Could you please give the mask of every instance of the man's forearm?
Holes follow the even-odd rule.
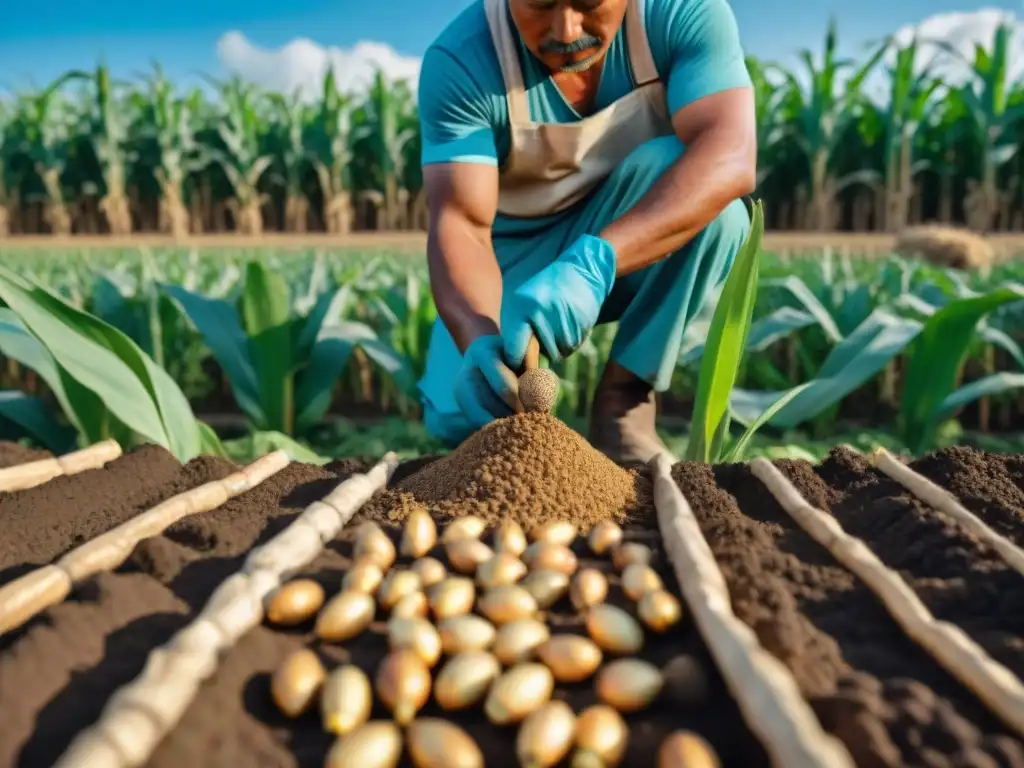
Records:
[[[616,276],[622,276],[644,268],[679,249],[702,230],[732,201],[752,191],[755,177],[756,153],[752,162],[750,149],[736,149],[735,137],[725,133],[708,132],[694,139],[683,154],[658,180],[634,207],[599,233],[615,250],[617,263]]]
[[[442,217],[428,237],[428,263],[431,285],[439,315],[460,351],[464,353],[469,344],[479,335],[499,333],[502,293],[502,277],[489,236],[462,221],[446,220]]]

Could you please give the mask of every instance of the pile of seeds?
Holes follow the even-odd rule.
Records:
[[[491,524],[507,518],[529,526],[561,518],[585,527],[604,520],[623,521],[649,498],[649,482],[635,471],[624,470],[595,449],[579,434],[549,413],[524,413],[497,420],[472,435],[454,451],[402,481],[364,508],[364,514],[377,519],[402,520],[415,510],[424,508],[442,517],[460,517],[471,514]]]
[[[577,768],[611,768],[622,765],[631,733],[623,716],[653,706],[672,684],[673,671],[637,657],[652,634],[662,635],[680,624],[683,607],[652,566],[653,550],[642,543],[624,540],[622,528],[608,520],[591,527],[585,539],[589,553],[609,558],[632,611],[608,603],[609,579],[597,568],[581,568],[573,550],[580,528],[570,521],[553,521],[528,530],[508,519],[490,530],[483,519],[471,515],[450,522],[441,534],[428,512],[416,509],[405,522],[397,545],[376,522],[363,522],[354,545],[354,562],[342,580],[341,591],[329,599],[318,582],[300,578],[282,586],[269,600],[266,613],[269,623],[291,627],[314,619],[317,639],[332,644],[357,640],[381,613],[387,617],[388,653],[372,674],[351,663],[328,670],[315,652],[303,648],[287,657],[271,678],[270,693],[279,710],[292,719],[318,708],[323,729],[337,737],[324,762],[328,768],[395,768],[405,753],[417,768],[439,765],[483,768],[483,750],[465,729],[448,719],[420,714],[432,697],[443,712],[455,714],[479,707],[492,726],[515,729],[515,755],[519,765],[546,768],[569,758]],[[658,747],[658,766],[718,767],[718,758],[707,742],[696,733],[679,730],[668,735]],[[565,598],[584,622],[585,634],[561,632],[546,621],[548,611]],[[556,684],[591,684],[598,702],[578,712],[554,695]],[[375,696],[391,717],[371,719]],[[437,546],[443,557],[428,556]]]

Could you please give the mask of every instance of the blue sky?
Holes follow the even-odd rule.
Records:
[[[177,80],[199,70],[213,74],[221,73],[215,44],[223,33],[236,29],[256,45],[273,49],[301,36],[322,45],[348,47],[361,40],[385,42],[404,55],[419,56],[431,39],[469,0],[386,0],[382,3],[351,0],[178,0],[157,3],[134,0],[50,0],[42,6],[22,0],[11,0],[5,7],[0,28],[0,88],[44,82],[68,68],[90,68],[102,55],[116,72],[126,75],[145,69],[154,58]],[[781,57],[804,45],[818,50],[830,12],[838,19],[841,39],[848,47],[937,13],[995,8],[1021,12],[1023,0],[843,0],[732,0],[747,50],[762,57]]]

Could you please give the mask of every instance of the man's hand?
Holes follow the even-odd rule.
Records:
[[[465,351],[462,368],[457,373],[454,395],[460,409],[474,430],[481,428],[495,419],[511,415],[519,410],[517,375],[504,362],[502,336],[495,334],[478,336]]]
[[[584,234],[550,265],[525,282],[505,299],[502,309],[501,322],[505,358],[512,367],[522,368],[531,336],[536,336],[544,355],[553,363],[568,356],[580,347],[596,323],[602,306],[613,288],[616,269],[616,256],[610,244],[599,237]]]

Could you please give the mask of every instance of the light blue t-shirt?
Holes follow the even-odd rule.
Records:
[[[505,86],[486,17],[484,0],[477,0],[452,21],[427,49],[422,61],[418,87],[418,101],[422,140],[422,164],[464,162],[502,165],[509,151],[508,113]],[[751,85],[736,21],[727,0],[645,0],[642,15],[655,66],[665,87],[670,115],[702,97],[731,88]],[[545,68],[519,38],[510,16],[509,24],[515,38],[532,121],[572,123],[582,116],[568,103]],[[627,94],[635,86],[623,23],[609,48],[592,111],[599,110]],[[507,227],[496,221],[496,230],[516,227]]]

